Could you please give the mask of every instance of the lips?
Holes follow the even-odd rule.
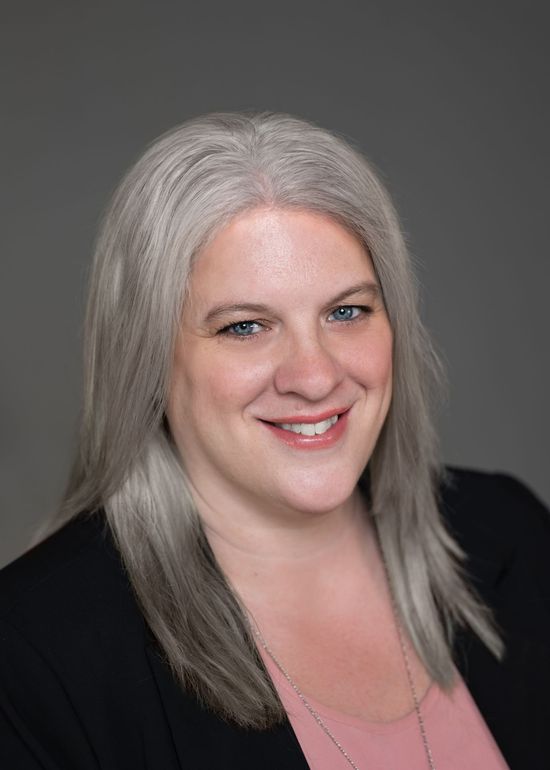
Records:
[[[321,422],[331,418],[335,416],[339,417],[349,410],[350,407],[345,407],[343,408],[334,408],[315,415],[299,415],[285,416],[269,419],[264,419],[261,421],[276,425],[287,424],[313,424]]]
[[[273,421],[262,420],[261,422],[278,438],[288,445],[297,448],[305,448],[309,449],[329,447],[340,439],[345,431],[349,409],[340,409],[313,416],[286,417]]]

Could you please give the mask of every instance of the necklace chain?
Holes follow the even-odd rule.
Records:
[[[394,617],[406,670],[408,681],[412,696],[419,729],[426,755],[429,770],[436,770],[430,745],[428,739],[423,716],[412,674],[409,658],[401,626],[396,615],[394,606]]]
[[[279,661],[267,644],[257,628],[255,630],[256,635],[259,639],[262,646],[285,678],[299,697],[305,707],[328,737],[335,745],[354,770],[360,770],[350,756],[328,727],[315,709],[310,704],[297,685]]]
[[[253,630],[263,648],[298,696],[304,706],[319,726],[340,752],[354,770],[359,770],[359,768],[326,724],[320,715],[312,706],[270,648],[259,630],[258,626],[253,622]],[[394,599],[391,591],[392,609],[406,671],[408,683],[411,691],[416,716],[429,770],[436,770],[430,745],[428,739],[424,721],[413,677],[402,629],[398,617]]]

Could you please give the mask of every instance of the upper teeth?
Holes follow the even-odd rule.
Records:
[[[289,424],[285,423],[281,424],[275,423],[277,427],[307,436],[320,435],[327,431],[330,427],[336,423],[338,419],[338,415],[335,415],[325,420],[317,423],[291,423]]]

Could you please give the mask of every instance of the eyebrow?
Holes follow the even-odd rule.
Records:
[[[204,324],[209,324],[221,317],[231,313],[244,312],[255,315],[265,313],[269,314],[275,312],[268,306],[263,304],[251,303],[223,303],[214,306],[207,314],[204,320]],[[365,281],[347,288],[335,296],[327,302],[327,306],[336,305],[359,294],[369,294],[372,302],[382,297],[382,292],[378,283],[371,281]]]

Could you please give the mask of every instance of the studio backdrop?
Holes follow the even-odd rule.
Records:
[[[2,203],[0,299],[2,375],[0,379],[0,565],[24,550],[36,524],[54,510],[62,493],[76,437],[80,396],[80,356],[86,276],[100,215],[122,173],[151,139],[191,116],[215,110],[263,109],[296,113],[354,140],[379,170],[396,201],[419,276],[424,317],[446,365],[450,392],[440,420],[444,458],[451,464],[512,472],[550,501],[549,339],[548,298],[550,263],[548,243],[549,101],[548,4],[543,1],[439,2],[435,0],[325,3],[315,2],[75,2],[67,0],[27,3],[23,1],[4,5],[2,33]]]

